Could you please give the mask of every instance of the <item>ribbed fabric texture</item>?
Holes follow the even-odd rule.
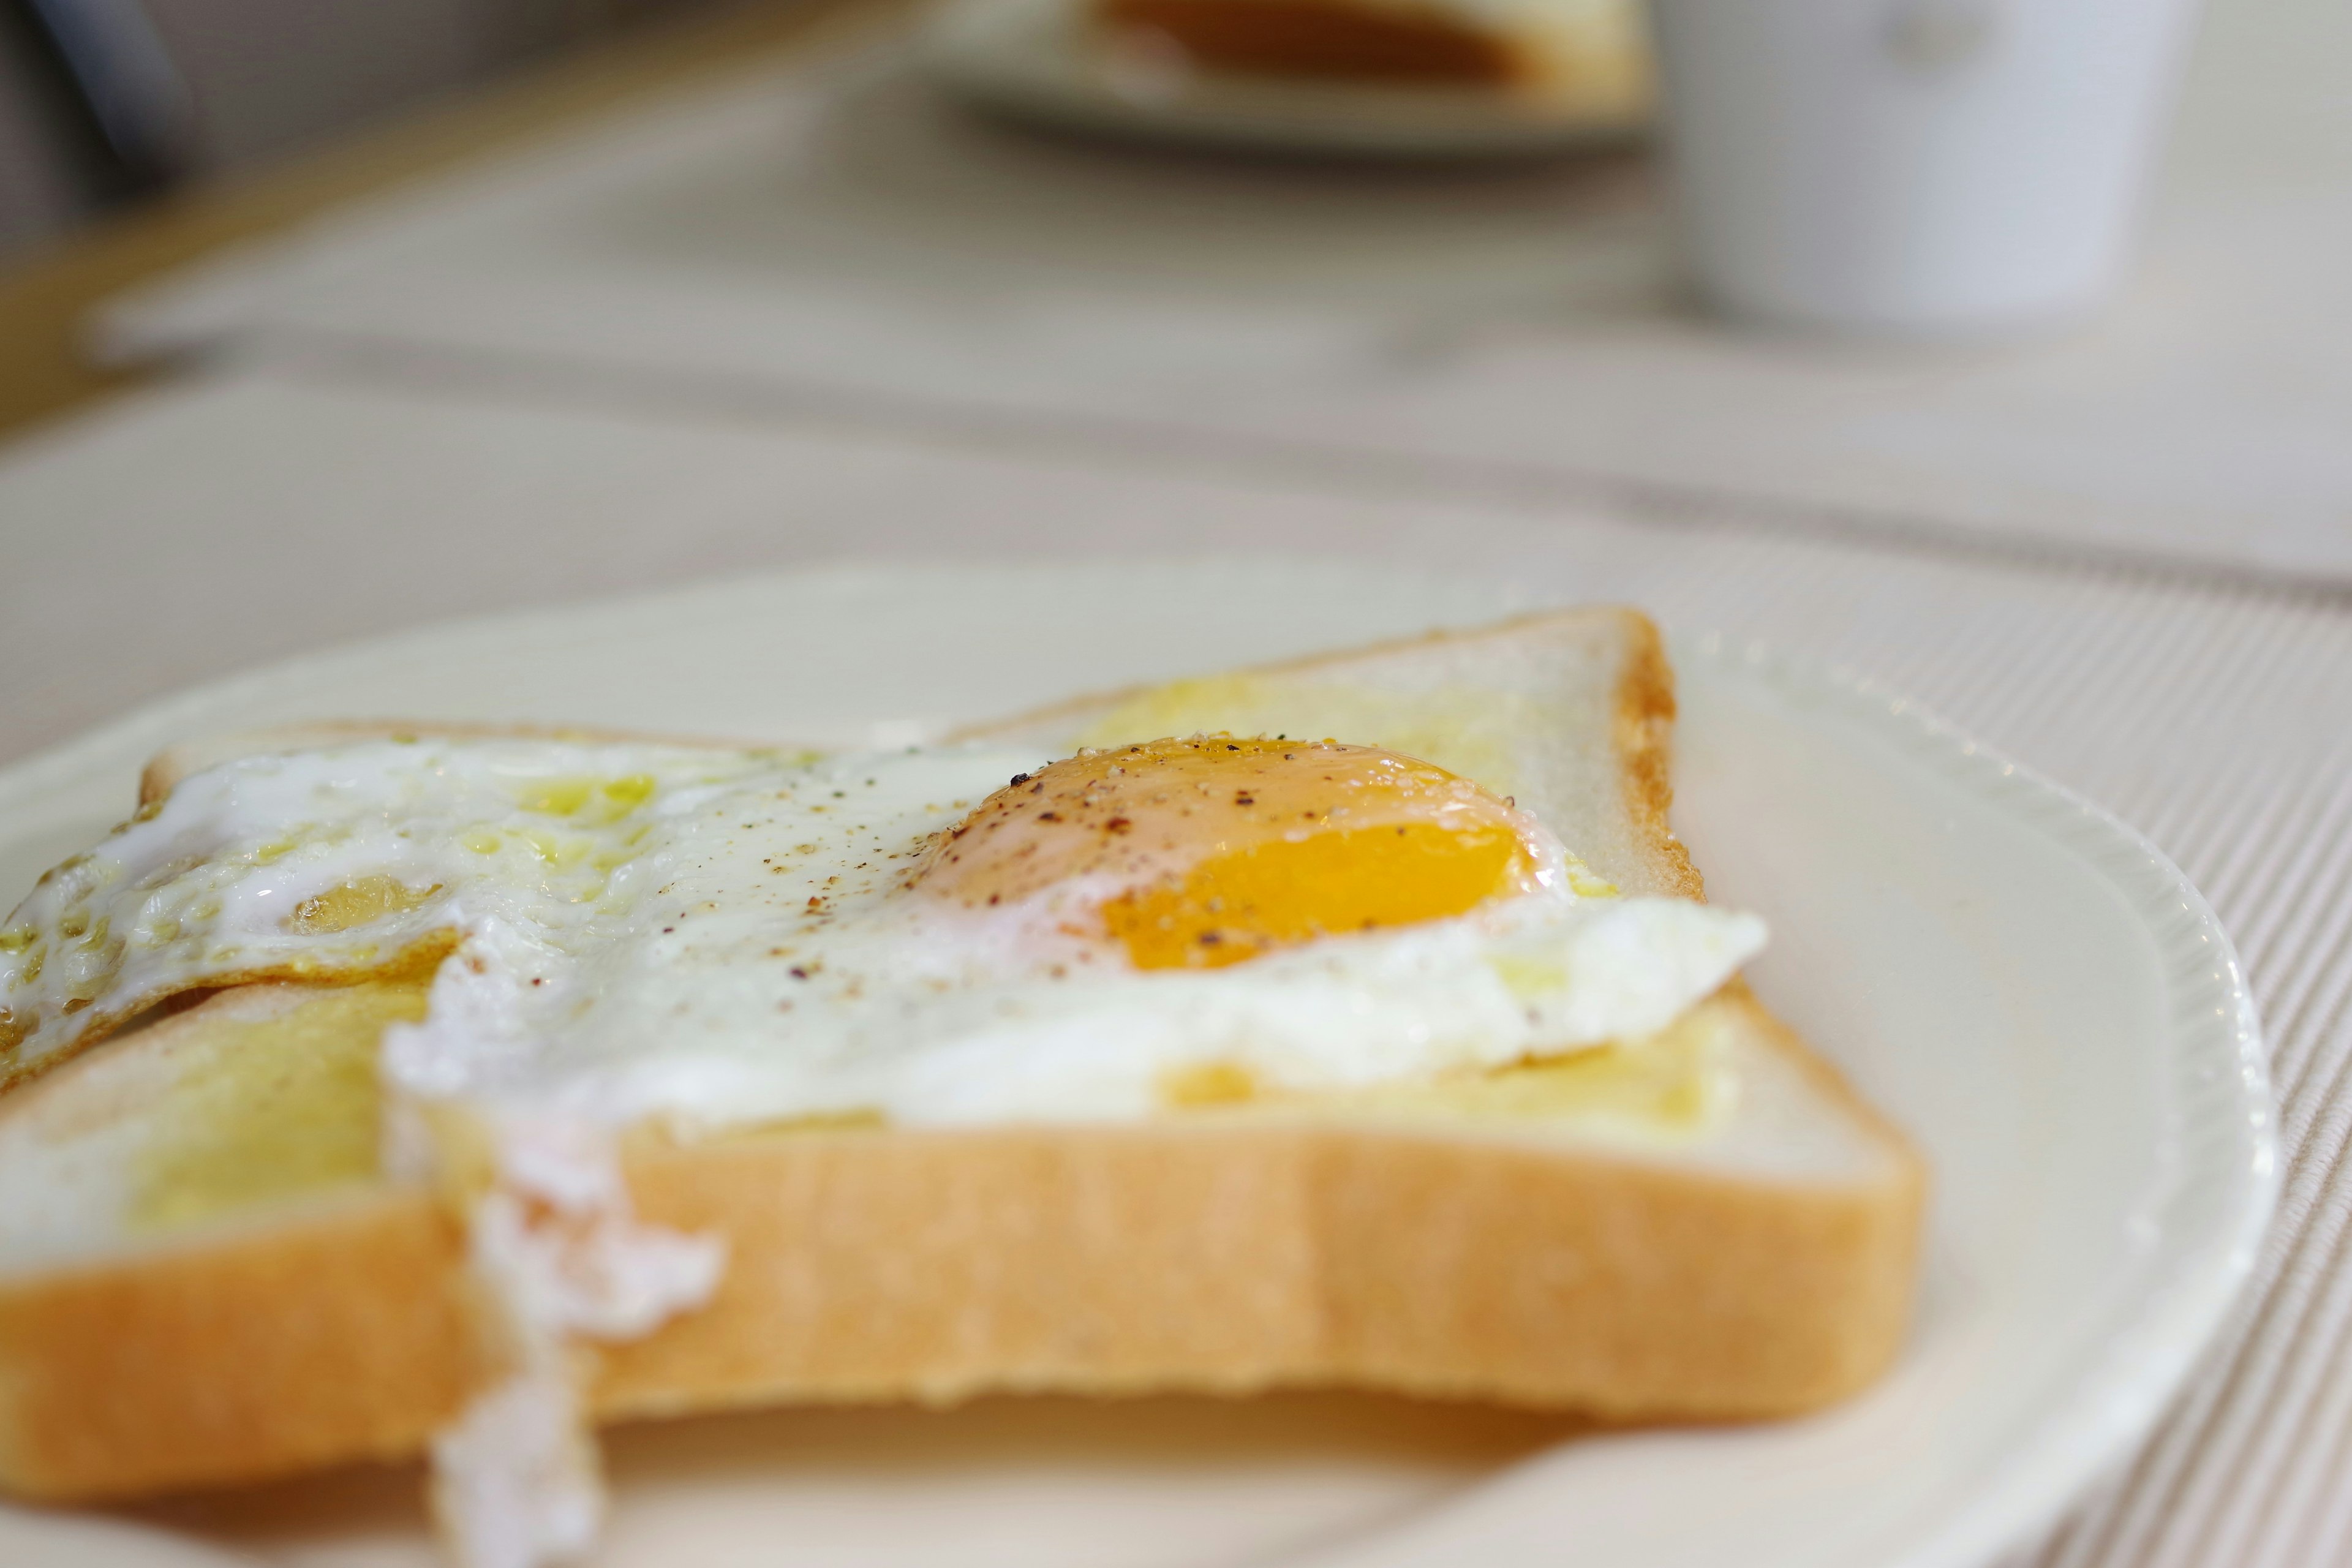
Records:
[[[1639,547],[1614,527],[1550,538],[1556,559],[1541,579],[1586,597],[1625,597],[1685,627],[1722,627],[1860,668],[1915,696],[1991,743],[2109,807],[2147,834],[2205,890],[2232,933],[2258,998],[2280,1100],[2285,1182],[2278,1215],[2246,1297],[2213,1352],[2144,1448],[2044,1541],[2014,1554],[2002,1568],[2298,1568],[2352,1563],[2352,603],[2330,595],[2203,587],[2119,570],[1865,548],[1695,528],[1670,551],[1650,528]]]
[[[1359,476],[1307,462],[1286,471],[1287,498],[1255,489],[1205,502],[1181,534],[1134,516],[1161,510],[1136,477],[1118,487],[1138,500],[1117,546],[1051,515],[1026,517],[997,543],[1107,552],[1251,547],[1382,558],[1517,583],[1542,599],[1635,603],[1676,630],[1747,637],[1876,678],[2127,820],[2164,848],[2210,898],[2232,935],[2258,999],[2280,1101],[2285,1182],[2277,1218],[2240,1307],[2174,1407],[2137,1455],[2043,1540],[2014,1552],[2000,1568],[2326,1568],[2352,1563],[2352,594],[2210,584],[2159,570],[1990,549],[1965,534],[1812,533],[1729,514],[1669,521],[1538,506],[1522,514],[1370,490]],[[1361,510],[1330,510],[1335,495],[1351,492]]]

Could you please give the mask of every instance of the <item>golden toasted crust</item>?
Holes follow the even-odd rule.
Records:
[[[1244,1393],[1278,1386],[1339,1384],[1658,1419],[1744,1419],[1813,1409],[1867,1383],[1897,1349],[1907,1314],[1921,1173],[1896,1142],[1867,1181],[1782,1185],[1519,1139],[1205,1116],[1136,1127],[772,1131],[633,1151],[627,1175],[643,1215],[726,1240],[730,1265],[710,1306],[603,1355],[593,1399],[607,1419],[752,1404],[959,1399],[992,1391]],[[469,1329],[459,1229],[425,1191],[389,1186],[271,1224],[0,1284],[0,1477],[22,1496],[77,1500],[239,1481],[413,1450],[450,1415],[484,1370]],[[1806,1059],[1802,1048],[1741,992],[1712,1002],[1776,1049]]]
[[[1280,1385],[1343,1384],[1658,1419],[1756,1417],[1808,1410],[1855,1390],[1892,1358],[1907,1316],[1920,1179],[1916,1163],[1896,1153],[1866,1183],[1785,1186],[1557,1145],[1327,1122],[1275,1125],[1201,1119],[1125,1128],[770,1135],[638,1157],[630,1180],[649,1216],[728,1237],[732,1265],[709,1309],[605,1356],[599,1407],[615,1415],[755,1402],[961,1398],[992,1390],[1249,1392]],[[1801,1049],[1748,998],[1727,999],[1785,1049]]]
[[[1674,676],[1656,627],[1647,616],[1629,610],[1629,647],[1617,686],[1614,738],[1629,815],[1655,859],[1669,890],[1695,900],[1704,900],[1703,880],[1667,824],[1673,795],[1671,778],[1671,739],[1677,709]]]
[[[0,1284],[0,1479],[19,1495],[53,1500],[121,1496],[298,1471],[349,1459],[411,1453],[458,1407],[477,1381],[456,1225],[428,1199],[408,1189],[390,1189],[260,1226]]]

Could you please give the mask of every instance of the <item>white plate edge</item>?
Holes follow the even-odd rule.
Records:
[[[2166,1247],[2138,1309],[2115,1324],[2104,1352],[2086,1366],[2055,1421],[2007,1457],[1958,1521],[1896,1560],[1901,1568],[1975,1568],[2053,1521],[2156,1424],[2212,1343],[2251,1278],[2282,1186],[2276,1108],[2256,1004],[2231,940],[2203,894],[2153,841],[2107,809],[1997,750],[1892,685],[1850,667],[1792,656],[1762,641],[1708,632],[1668,636],[1670,657],[1679,675],[1701,659],[1729,675],[1759,681],[1781,700],[1832,700],[1841,710],[2014,820],[2071,849],[2102,876],[2147,925],[2173,997],[2166,1040],[2178,1131],[2201,1133],[2200,1142],[2183,1140],[2158,1220],[2192,1237],[2190,1246]],[[2232,1191],[2220,1198],[2189,1177],[2206,1170],[2226,1173]],[[2228,1141],[2227,1160],[2210,1150],[2217,1140]]]

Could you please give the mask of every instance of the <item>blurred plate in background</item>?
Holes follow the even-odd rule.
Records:
[[[1625,145],[1647,132],[1650,113],[1491,89],[1362,85],[1196,71],[1109,46],[1088,26],[1080,0],[947,0],[924,29],[922,57],[931,77],[964,101],[995,114],[1054,129],[1202,147],[1352,158],[1468,159],[1558,153]]]

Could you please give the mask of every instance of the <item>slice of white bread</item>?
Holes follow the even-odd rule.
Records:
[[[730,1263],[716,1300],[639,1341],[600,1350],[592,1398],[603,1418],[771,1402],[955,1399],[992,1390],[1241,1392],[1324,1384],[1579,1408],[1619,1419],[1725,1419],[1797,1413],[1859,1388],[1892,1358],[1907,1320],[1923,1176],[1910,1150],[1735,981],[1661,1041],[1434,1089],[1181,1110],[1140,1124],[908,1131],[869,1126],[769,1128],[680,1145],[646,1135],[626,1152],[637,1209],[651,1221],[725,1237]],[[0,1100],[0,1482],[23,1496],[85,1500],[249,1479],[418,1448],[483,1378],[458,1221],[432,1193],[375,1173],[373,1049],[385,1021],[422,1010],[421,980],[349,986],[247,985],[131,1030]],[[1518,797],[1594,869],[1628,890],[1697,894],[1696,878],[1664,826],[1672,683],[1649,623],[1631,612],[1591,610],[1068,706],[988,730],[1050,754],[1139,725],[1328,733],[1425,755]],[[201,762],[397,727],[328,727],[166,753],[146,780],[158,792]],[[1711,1059],[1738,1089],[1716,1122],[1676,1135],[1692,1081],[1657,1064]]]

